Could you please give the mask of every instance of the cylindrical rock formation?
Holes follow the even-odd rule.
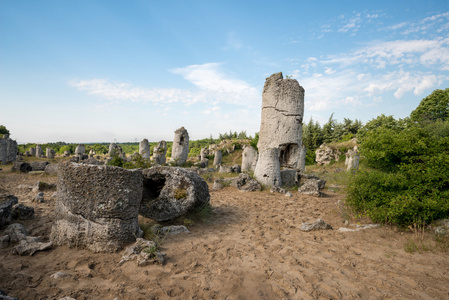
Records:
[[[214,168],[218,168],[221,163],[222,163],[222,151],[220,150],[216,150],[214,153],[214,159],[213,166]]]
[[[197,174],[193,171],[186,169],[175,167],[164,167],[159,166],[143,170],[143,196],[139,212],[142,215],[157,221],[164,221],[173,219],[186,213],[210,201],[210,196],[207,183]]]
[[[173,139],[173,141],[172,152],[170,162],[174,162],[176,165],[180,165],[184,164],[187,160],[188,155],[189,151],[189,136],[187,130],[183,127],[182,127],[175,131],[174,141]]]
[[[259,153],[258,162],[254,172],[255,177],[261,184],[269,186],[281,186],[282,182],[281,181],[281,176],[279,158],[279,148],[269,148]]]
[[[81,156],[85,154],[85,145],[83,144],[78,144],[75,150],[75,155],[81,155]]]
[[[142,195],[142,186],[143,182],[141,170],[131,170],[110,166],[99,166],[70,163],[66,162],[59,165],[57,198],[55,209],[55,220],[52,227],[51,238],[55,244],[88,249],[95,252],[115,252],[127,244],[135,240],[135,236],[139,230],[138,223],[138,213]]]
[[[35,156],[39,158],[43,156],[43,151],[42,146],[38,144],[37,146],[36,144],[36,149]]]
[[[242,172],[245,172],[254,171],[257,161],[258,154],[256,150],[250,145],[245,145],[243,150],[242,157]]]
[[[149,160],[150,158],[150,147],[149,143],[147,139],[144,139],[140,142],[139,147],[139,153],[142,157],[143,158]]]
[[[268,170],[274,165],[271,161],[274,153],[272,149],[278,149],[278,155],[279,167],[293,169],[297,169],[300,153],[300,148],[302,136],[302,124],[304,109],[304,90],[295,79],[283,79],[282,73],[276,73],[267,78],[264,87],[262,95],[262,111],[258,145],[259,153],[259,157],[255,173],[256,179],[262,182],[267,181],[267,178],[260,178],[261,174],[273,178],[277,177],[278,171],[268,176],[265,171],[259,172],[262,170]],[[270,166],[258,165],[266,163],[266,161],[270,162]],[[282,185],[280,181],[275,185]],[[260,159],[263,155],[264,160]]]
[[[158,142],[157,146],[154,147],[153,152],[153,162],[157,164],[162,165],[166,163],[166,155],[167,149],[166,142],[167,141],[163,140],[159,142]]]

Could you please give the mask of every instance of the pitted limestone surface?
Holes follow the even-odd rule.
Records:
[[[116,251],[126,244],[134,240],[134,235],[138,230],[138,224],[137,220],[139,207],[142,196],[142,174],[140,170],[128,170],[117,167],[89,165],[70,163],[61,163],[58,168],[58,196],[55,209],[55,221],[52,228],[51,238],[55,243],[60,245],[64,244],[89,249],[95,252],[111,252]]]
[[[144,216],[159,221],[164,221],[173,219],[186,213],[210,201],[210,196],[207,183],[198,175],[193,171],[176,167],[163,167],[157,166],[142,171],[143,175],[143,196],[139,213]]]

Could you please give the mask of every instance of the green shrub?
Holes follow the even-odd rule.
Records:
[[[403,120],[401,126],[390,126],[393,122],[388,121],[389,126],[380,126],[367,131],[362,138],[361,155],[366,157],[364,162],[374,170],[366,171],[360,171],[354,175],[348,186],[347,202],[356,212],[366,214],[376,222],[386,222],[404,226],[412,224],[418,219],[422,219],[426,224],[433,220],[449,216],[449,122],[438,121],[417,123]]]

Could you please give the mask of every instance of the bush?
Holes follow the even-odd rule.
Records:
[[[381,126],[367,131],[364,135],[360,149],[368,166],[373,167],[371,171],[359,171],[352,179],[348,187],[347,201],[357,213],[364,213],[371,217],[374,222],[386,222],[404,226],[412,225],[417,220],[422,220],[427,223],[439,218],[448,217],[449,210],[449,122],[438,121],[430,123],[418,123],[403,119],[401,126]]]

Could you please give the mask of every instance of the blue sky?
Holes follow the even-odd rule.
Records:
[[[305,90],[305,123],[311,118],[325,124],[331,113],[339,122],[344,118],[359,119],[365,122],[383,113],[400,118],[408,116],[421,100],[435,89],[449,88],[449,1],[160,1],[38,1],[0,0],[0,123],[7,127],[18,142],[133,142],[146,138],[151,141],[172,140],[176,129],[184,125],[192,139],[200,139],[226,132],[243,130],[252,135],[260,129],[261,94],[265,78],[280,71],[296,79]]]

